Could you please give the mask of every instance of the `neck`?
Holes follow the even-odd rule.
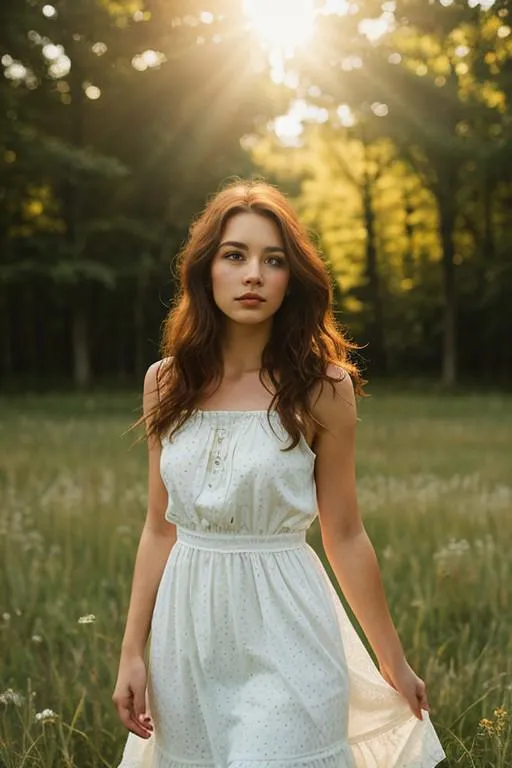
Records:
[[[270,335],[270,326],[264,322],[255,326],[232,324],[226,329],[222,350],[225,376],[229,378],[233,378],[256,373],[261,369],[262,354]]]

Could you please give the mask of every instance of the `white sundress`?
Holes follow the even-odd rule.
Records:
[[[276,410],[270,412],[271,429],[266,411],[221,411],[197,410],[171,439],[163,437],[160,469],[169,497],[166,519],[177,525],[177,540],[170,553],[159,587],[151,627],[147,692],[155,733],[147,740],[129,733],[119,768],[431,768],[446,757],[426,711],[420,722],[400,695],[384,680],[354,629],[319,557],[306,541],[306,533],[318,514],[314,473],[315,455],[303,437],[293,451],[281,452],[291,441]]]

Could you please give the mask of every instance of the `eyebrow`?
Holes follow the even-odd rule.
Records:
[[[246,243],[235,241],[226,241],[221,243],[219,247],[220,248],[227,246],[237,247],[243,250],[248,250],[248,247]],[[267,246],[262,250],[265,252],[275,252],[279,251],[285,254],[284,249],[278,246]]]

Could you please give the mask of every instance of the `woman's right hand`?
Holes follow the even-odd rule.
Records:
[[[143,656],[134,656],[127,659],[121,659],[116,685],[112,697],[120,719],[124,726],[133,733],[143,738],[150,738],[153,728],[150,715],[146,710],[146,692],[147,676],[145,662]]]

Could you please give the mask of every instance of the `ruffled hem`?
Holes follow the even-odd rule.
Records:
[[[229,761],[225,768],[433,768],[446,758],[434,731],[430,726],[428,714],[424,712],[424,720],[420,721],[413,717],[399,723],[384,732],[369,734],[362,739],[343,742],[327,749],[310,755],[262,760],[253,758],[234,759]],[[158,747],[154,736],[146,740],[130,734],[126,743],[123,758],[118,768],[219,768],[217,763],[209,761],[179,760],[162,752]]]
[[[398,719],[396,723],[390,727],[371,733],[366,734],[360,738],[348,739],[354,759],[356,768],[433,768],[446,759],[446,755],[432,726],[427,712],[423,711],[423,721],[418,720],[414,715]]]
[[[224,768],[356,768],[352,751],[347,742],[342,742],[319,752],[303,756],[293,756],[284,758],[260,759],[249,757],[229,760]],[[161,751],[156,744],[154,737],[145,740],[130,734],[125,749],[123,759],[117,768],[220,768],[219,764],[211,761],[177,760]]]

